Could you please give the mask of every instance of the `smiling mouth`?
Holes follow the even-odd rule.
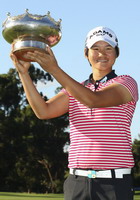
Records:
[[[97,62],[106,63],[108,61],[106,60],[97,60]]]

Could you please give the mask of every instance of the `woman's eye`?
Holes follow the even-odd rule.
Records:
[[[91,48],[94,50],[100,50],[96,47]]]
[[[106,48],[106,50],[113,50],[111,49],[113,48],[110,47]]]

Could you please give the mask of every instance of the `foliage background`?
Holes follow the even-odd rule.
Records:
[[[67,153],[64,153],[64,146],[68,141],[68,132],[65,130],[68,126],[68,116],[67,114],[58,118],[47,120],[39,120],[34,114],[27,102],[21,85],[19,79],[15,70],[11,68],[8,73],[0,75],[0,94],[1,92],[0,101],[0,180],[0,185],[1,191],[15,191],[26,192],[24,191],[32,192],[44,192],[49,191],[54,192],[58,192],[62,191],[63,183],[64,179],[64,175],[67,168]],[[30,72],[33,80],[36,85],[38,81],[48,82],[53,80],[49,74],[42,71],[36,68],[32,65]],[[47,97],[41,94],[43,99],[47,100]]]

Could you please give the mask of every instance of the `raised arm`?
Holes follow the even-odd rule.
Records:
[[[54,55],[51,49],[48,46],[47,52],[48,50],[48,54],[36,51],[34,52],[29,52],[24,56],[27,58],[31,59],[35,61],[46,71],[53,75],[54,78],[76,99],[88,107],[92,108],[103,107],[107,107],[114,106],[126,103],[132,100],[132,96],[126,88],[119,84],[111,84],[113,85],[107,87],[103,90],[97,92],[93,92],[76,81],[67,74],[59,67]]]
[[[44,100],[39,93],[36,88],[31,79],[29,75],[28,70],[30,66],[30,63],[18,60],[17,59],[13,53],[10,54],[11,58],[18,72],[28,101],[37,117],[41,119],[47,119],[57,117],[64,114],[64,113],[68,112],[68,103],[69,101],[68,96],[63,93],[60,93],[52,98],[46,102]]]

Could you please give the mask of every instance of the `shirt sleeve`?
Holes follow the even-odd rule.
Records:
[[[122,85],[128,89],[133,98],[135,102],[137,102],[139,98],[138,95],[139,97],[138,92],[138,87],[137,83],[131,76],[127,75],[122,75],[124,76],[118,76],[115,81],[116,82]]]
[[[62,88],[63,89],[59,91],[62,92],[66,94],[68,96],[70,96],[68,92],[67,93],[66,89]]]

